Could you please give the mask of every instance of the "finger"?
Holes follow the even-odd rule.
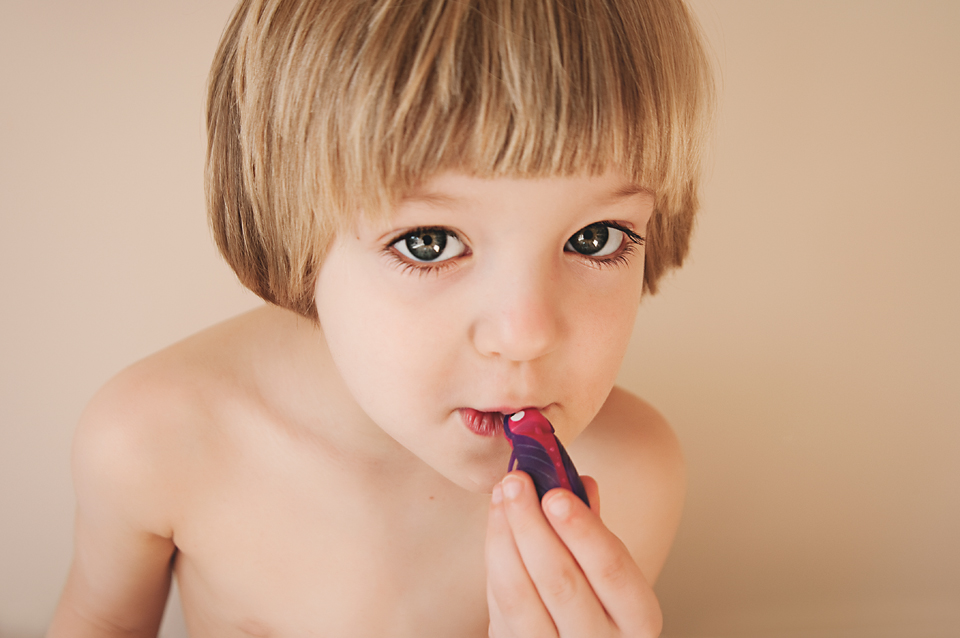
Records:
[[[555,628],[547,615],[550,625],[543,631],[531,628],[534,623],[518,622],[516,617],[511,618],[503,613],[489,583],[488,582],[487,593],[489,621],[488,638],[527,638],[540,635],[550,638],[559,638]]]
[[[507,623],[505,618],[499,608],[496,598],[488,580],[487,587],[487,596],[489,621],[488,632],[488,638],[513,638],[514,633]]]
[[[545,518],[532,481],[524,472],[513,472],[503,480],[504,508],[517,549],[528,574],[561,635],[599,636],[598,628],[610,626],[610,621],[577,562]]]
[[[565,490],[553,490],[544,497],[543,509],[548,521],[559,537],[575,558],[607,614],[622,631],[629,631],[641,636],[658,636],[662,625],[662,615],[655,594],[625,546],[583,502]]]
[[[494,489],[488,521],[486,546],[487,590],[491,636],[515,636],[519,638],[529,636],[557,636],[557,631],[523,563],[504,511],[501,488],[498,484]]]
[[[585,490],[587,494],[590,505],[590,509],[597,515],[600,516],[600,498],[598,485],[596,481],[593,477],[584,475],[580,477]]]

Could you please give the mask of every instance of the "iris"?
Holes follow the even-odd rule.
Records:
[[[446,232],[436,229],[429,229],[412,233],[406,236],[405,240],[407,248],[412,256],[419,260],[428,261],[434,260],[442,254],[446,246],[447,241]]]
[[[604,223],[596,223],[588,226],[577,232],[569,241],[569,246],[575,251],[581,254],[588,255],[592,255],[597,253],[605,247],[609,239],[609,229]]]

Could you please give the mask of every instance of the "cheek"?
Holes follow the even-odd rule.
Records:
[[[421,407],[439,391],[441,376],[437,371],[448,367],[450,354],[455,351],[451,312],[442,312],[385,284],[385,279],[366,272],[362,266],[349,267],[331,254],[318,278],[316,299],[320,323],[333,359],[342,377],[361,406],[374,418],[387,416],[391,411]]]
[[[582,322],[582,328],[576,339],[577,345],[573,348],[571,368],[578,369],[577,362],[580,362],[581,377],[584,383],[594,391],[605,396],[613,384],[618,373],[632,333],[636,311],[634,307],[615,304],[602,308],[603,312],[594,313]]]
[[[578,326],[576,339],[579,343],[578,348],[594,352],[597,357],[619,361],[624,354],[631,335],[639,306],[642,287],[642,268],[639,272],[625,272],[619,280],[610,282],[605,286],[598,284],[586,285],[581,288],[582,302],[574,305],[575,320],[574,325]]]
[[[598,291],[588,296],[589,302],[577,305],[572,325],[577,327],[572,332],[564,364],[564,396],[578,397],[576,408],[576,427],[584,428],[601,408],[615,382],[632,334],[640,297],[640,284],[634,287],[625,285],[614,290]],[[571,433],[571,438],[577,434],[578,430]]]

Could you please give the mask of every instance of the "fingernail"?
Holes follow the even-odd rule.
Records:
[[[503,498],[503,493],[500,484],[496,484],[493,488],[491,496],[491,504],[495,505],[499,504]]]
[[[504,496],[508,499],[515,499],[520,494],[522,487],[521,481],[517,478],[513,476],[507,476],[501,483]]]
[[[546,507],[550,514],[559,519],[564,519],[569,516],[571,509],[571,504],[568,495],[559,491],[552,495],[548,501]]]

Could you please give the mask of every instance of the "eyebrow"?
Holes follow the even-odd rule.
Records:
[[[464,198],[442,192],[414,190],[401,197],[400,204],[413,203],[422,203],[433,206],[446,207],[452,207],[462,202]],[[609,193],[597,199],[603,201],[617,201],[639,195],[654,196],[653,191],[636,184],[631,183],[620,187]]]
[[[442,193],[436,192],[414,191],[404,195],[400,199],[400,204],[407,203],[418,202],[436,206],[449,206],[454,205],[462,201],[462,198]]]
[[[611,199],[618,199],[625,198],[641,194],[653,196],[653,191],[635,184],[628,184],[618,189],[611,194]]]

